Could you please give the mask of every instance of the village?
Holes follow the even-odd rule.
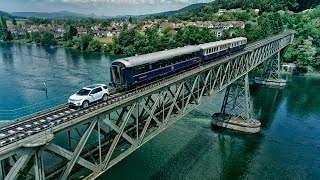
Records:
[[[116,20],[116,19],[109,22],[107,26],[103,23],[99,23],[85,27],[83,26],[77,26],[76,28],[77,36],[85,35],[90,34],[94,36],[94,38],[103,43],[111,42],[114,36],[118,36],[120,32],[127,30],[135,29],[139,32],[144,32],[151,28],[156,28],[160,32],[168,31],[172,30],[177,31],[182,28],[187,27],[194,27],[210,29],[212,33],[212,35],[218,38],[222,36],[226,31],[224,30],[240,29],[244,29],[247,22],[243,21],[193,21],[171,22],[168,20],[158,19],[148,20],[138,19],[133,22],[129,22],[128,19],[122,20]],[[11,33],[14,37],[18,36],[22,37],[32,33],[38,32],[41,33],[47,31],[52,32],[56,39],[63,38],[68,30],[68,26],[54,23],[50,24],[28,24],[28,19],[16,19],[16,24],[11,21],[7,21],[7,28]],[[244,10],[238,9],[232,9],[228,10],[224,9],[219,9],[215,16],[217,17],[232,13],[239,13],[244,12]],[[255,9],[254,12],[259,13],[259,9]],[[252,25],[256,24],[251,22]]]

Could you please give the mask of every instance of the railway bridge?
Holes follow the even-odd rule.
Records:
[[[38,180],[49,179],[71,179],[80,177],[86,179],[94,179],[103,173],[174,123],[201,104],[209,100],[214,94],[227,88],[220,114],[231,114],[242,118],[245,123],[251,119],[250,110],[250,95],[248,89],[248,73],[262,63],[273,66],[279,67],[279,52],[292,42],[294,37],[294,32],[286,32],[281,34],[250,44],[242,51],[218,59],[212,62],[183,71],[176,75],[168,77],[126,92],[113,92],[108,100],[94,104],[84,109],[71,109],[64,105],[31,115],[16,121],[0,130],[0,179],[10,180],[15,179],[34,179]],[[270,76],[276,74],[277,68],[268,68]]]

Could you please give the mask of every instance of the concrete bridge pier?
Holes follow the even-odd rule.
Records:
[[[220,113],[216,113],[212,115],[212,125],[215,126],[231,129],[247,133],[256,133],[260,131],[260,127],[261,125],[260,121],[256,120],[251,117],[251,110],[249,84],[248,74],[245,74],[232,84],[227,87],[222,106]]]
[[[266,61],[265,60],[263,73],[261,77],[255,77],[255,83],[258,84],[266,85],[270,86],[283,87],[287,85],[287,81],[283,79],[281,79],[281,75],[280,73],[281,69],[280,64],[280,51],[271,57],[271,63],[270,61]]]

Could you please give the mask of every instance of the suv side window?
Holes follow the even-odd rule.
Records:
[[[97,88],[92,91],[92,94],[95,94],[102,91],[102,88],[100,87],[98,88]]]
[[[91,94],[91,95],[96,93],[97,91],[96,90],[98,89],[93,89],[90,94]]]
[[[104,89],[108,89],[108,87],[107,86],[103,86]]]

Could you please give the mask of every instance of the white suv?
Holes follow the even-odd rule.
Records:
[[[68,104],[71,106],[80,106],[84,108],[88,107],[90,103],[100,100],[104,100],[103,101],[107,100],[109,95],[109,91],[106,85],[104,84],[95,84],[83,88],[75,94],[71,95],[68,100]]]

